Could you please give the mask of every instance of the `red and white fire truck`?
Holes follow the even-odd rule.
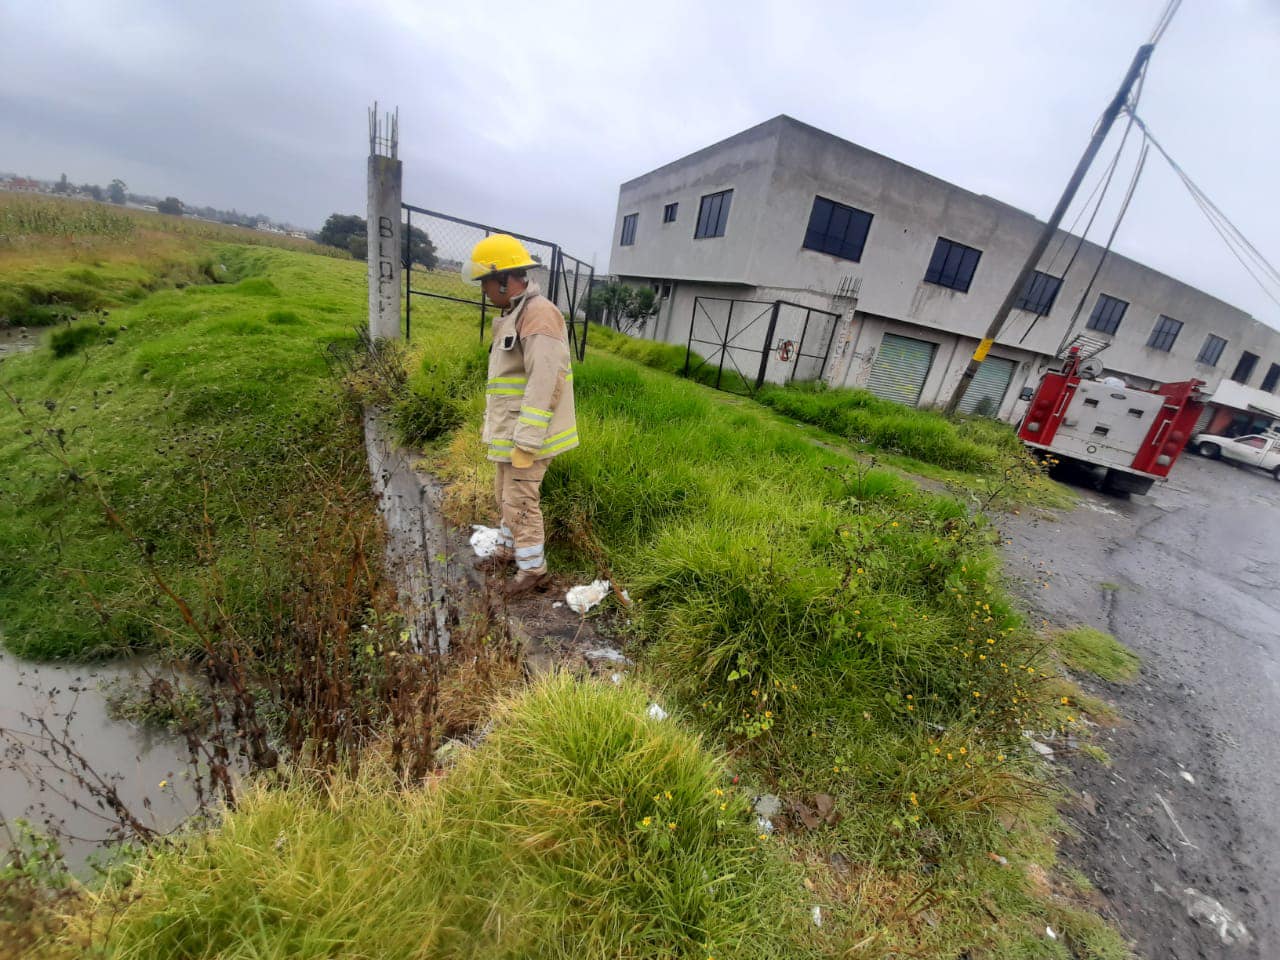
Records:
[[[1206,399],[1200,391],[1205,382],[1195,379],[1162,385],[1151,392],[1126,385],[1116,378],[1095,379],[1103,373],[1103,363],[1094,356],[1084,356],[1080,346],[1071,346],[1062,371],[1046,373],[1031,398],[1019,429],[1019,437],[1030,447],[1063,462],[1074,462],[1090,472],[1099,488],[1144,495],[1156,480],[1164,480],[1187,444]]]

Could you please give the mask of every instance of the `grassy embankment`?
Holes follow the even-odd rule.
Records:
[[[1019,731],[1075,725],[1073,697],[1000,592],[984,526],[955,501],[922,494],[899,477],[859,466],[781,423],[775,415],[598,352],[577,368],[584,448],[557,462],[545,486],[554,547],[562,565],[585,571],[604,558],[638,599],[632,645],[677,719],[644,720],[644,690],[563,683],[537,689],[502,713],[490,739],[436,784],[402,793],[371,778],[318,791],[296,781],[285,794],[260,790],[217,830],[142,862],[106,948],[120,956],[257,954],[419,956],[657,956],[954,955],[963,950],[1026,957],[1122,957],[1115,935],[1059,894],[1052,878],[1052,796]],[[475,434],[484,375],[470,326],[424,328],[401,425],[444,435],[443,467],[457,479],[453,507],[460,514],[482,509],[485,468]],[[302,299],[288,274],[320,284],[323,264],[272,254],[264,280]],[[767,788],[787,803],[776,834],[757,834],[742,794]],[[684,726],[691,725],[728,750],[745,783],[735,786]],[[811,905],[822,908],[821,928],[807,921]],[[1046,940],[1046,923],[1066,939]]]
[[[86,658],[157,645],[185,633],[174,605],[161,598],[148,564],[203,614],[231,617],[247,633],[280,610],[269,601],[287,588],[283,552],[307,532],[307,498],[318,476],[342,473],[349,482],[362,482],[358,424],[347,414],[322,353],[327,342],[354,340],[363,280],[361,264],[264,246],[212,242],[204,237],[253,233],[87,204],[19,199],[0,200],[0,299],[11,320],[30,322],[70,317],[47,335],[52,348],[6,358],[0,369],[0,473],[0,627],[7,647],[26,656]],[[128,525],[132,540],[108,519],[103,501]]]

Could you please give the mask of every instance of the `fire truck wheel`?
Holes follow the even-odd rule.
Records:
[[[1219,445],[1208,442],[1203,442],[1198,445],[1198,453],[1202,456],[1213,459],[1219,459],[1221,452]]]

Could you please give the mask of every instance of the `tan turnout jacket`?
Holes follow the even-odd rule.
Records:
[[[571,365],[565,320],[559,309],[541,293],[536,284],[530,284],[524,295],[505,313],[494,321],[489,359],[483,439],[488,448],[488,460],[509,462],[514,446],[531,452],[538,461],[551,458],[578,445]]]

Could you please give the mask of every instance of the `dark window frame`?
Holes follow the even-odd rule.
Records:
[[[1260,389],[1265,392],[1274,393],[1278,384],[1280,384],[1280,363],[1273,362],[1262,381]]]
[[[1062,278],[1034,269],[1015,303],[1015,308],[1025,310],[1039,316],[1045,316],[1051,311],[1061,286]]]
[[[1247,351],[1243,351],[1234,370],[1229,379],[1243,385],[1247,384],[1257,366],[1260,356]]]
[[[944,237],[939,235],[923,281],[965,293],[969,291],[983,251]]]
[[[1100,294],[1085,328],[1095,330],[1104,334],[1115,335],[1127,309],[1129,302],[1104,294]]]
[[[1147,347],[1166,352],[1170,352],[1183,326],[1182,322],[1165,315],[1159,315],[1146,344]]]
[[[662,221],[664,224],[669,223],[676,222],[678,210],[678,201],[664,204],[663,217]]]
[[[1206,339],[1195,361],[1215,368],[1229,342],[1225,339],[1211,333],[1206,335]]]
[[[634,245],[638,220],[638,212],[625,215],[623,217],[621,234],[620,239],[620,246],[627,246]]]
[[[860,262],[874,215],[869,212],[816,194],[801,248],[811,250],[854,262]]]
[[[732,201],[733,188],[701,196],[699,210],[695,226],[694,239],[701,239],[723,237],[727,228],[727,222]]]

